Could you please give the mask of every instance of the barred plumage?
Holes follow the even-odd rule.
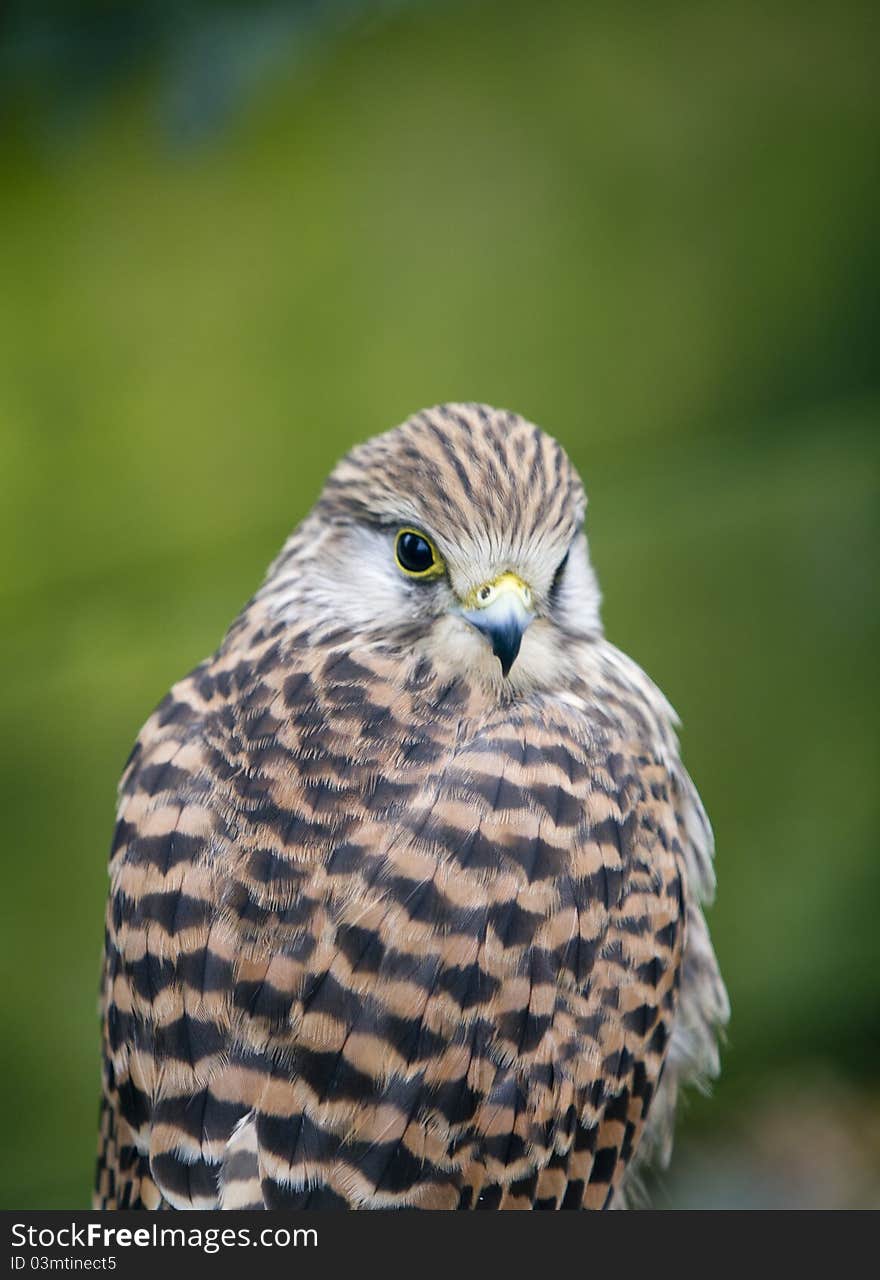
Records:
[[[582,525],[586,500],[562,448],[529,423],[481,405],[440,406],[355,450],[336,468],[313,512],[296,531],[215,655],[173,689],[145,726],[123,776],[111,862],[104,978],[104,1093],[96,1204],[108,1208],[601,1208],[621,1204],[638,1149],[668,1148],[678,1082],[717,1070],[716,1031],[726,1018],[726,999],[700,907],[712,891],[711,832],[679,757],[672,710],[644,674],[604,639]],[[482,583],[524,584],[516,658],[505,678],[482,618],[461,608]],[[410,581],[394,562],[393,535],[403,525],[424,530],[443,556],[444,573],[431,583]]]

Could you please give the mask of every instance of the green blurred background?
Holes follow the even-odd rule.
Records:
[[[876,7],[868,4],[510,3],[111,4],[7,4],[0,34],[0,640],[2,648],[3,976],[3,1206],[82,1206],[90,1195],[98,1087],[97,979],[115,783],[139,726],[169,685],[211,650],[337,457],[353,443],[440,399],[480,399],[522,411],[562,439],[582,472],[591,498],[589,528],[609,636],[648,669],[683,715],[685,755],[717,829],[719,897],[710,922],[734,1006],[722,1076],[712,1096],[687,1107],[672,1169],[655,1188],[656,1205],[880,1205],[880,1038],[876,556],[880,405],[880,147]]]

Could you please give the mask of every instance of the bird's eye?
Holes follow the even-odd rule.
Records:
[[[569,558],[569,551],[566,551],[565,555],[557,567],[551,586],[551,598],[556,596],[560,588],[565,571]]]
[[[398,566],[407,576],[422,579],[440,576],[444,571],[444,564],[432,541],[426,535],[415,529],[403,528],[398,532],[395,547],[395,555]]]

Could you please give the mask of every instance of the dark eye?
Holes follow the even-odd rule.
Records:
[[[398,532],[395,547],[396,560],[399,567],[410,577],[426,578],[440,575],[444,570],[444,565],[435,546],[427,536],[417,530],[404,528]]]
[[[568,550],[556,569],[551,587],[551,596],[555,596],[560,588],[565,569],[569,559],[569,553]]]

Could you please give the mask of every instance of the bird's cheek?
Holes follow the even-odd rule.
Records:
[[[518,657],[511,670],[509,680],[515,692],[534,690],[551,690],[563,688],[571,679],[570,656],[557,627],[547,619],[538,617],[524,634]]]
[[[459,616],[451,613],[437,619],[421,645],[421,651],[431,662],[441,678],[469,678],[482,682],[500,680],[500,670],[498,661],[482,636]]]

